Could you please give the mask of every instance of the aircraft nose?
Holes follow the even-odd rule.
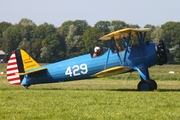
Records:
[[[156,51],[158,59],[158,63],[156,64],[161,65],[166,64],[168,60],[166,51],[166,47],[164,42],[165,41],[161,40],[157,43],[157,53]]]

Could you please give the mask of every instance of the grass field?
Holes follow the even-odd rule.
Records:
[[[141,92],[137,91],[137,85],[139,81],[139,77],[137,72],[130,73],[103,78],[97,79],[78,81],[50,84],[35,85],[26,90],[21,86],[13,86],[8,83],[6,79],[6,74],[0,75],[0,120],[58,120],[132,120],[175,120],[179,120],[180,118],[180,65],[166,65],[164,66],[156,66],[149,69],[151,78],[155,80],[158,85],[158,89],[154,91],[148,92]],[[5,72],[6,64],[0,64],[0,71]],[[174,71],[174,74],[169,74],[168,71]]]

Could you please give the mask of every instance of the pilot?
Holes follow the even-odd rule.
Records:
[[[94,49],[93,59],[95,57],[97,57],[101,55],[100,52],[101,52],[100,47],[96,46]]]

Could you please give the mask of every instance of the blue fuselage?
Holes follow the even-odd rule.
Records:
[[[22,85],[27,85],[44,83],[48,83],[66,81],[81,79],[90,78],[94,74],[99,72],[105,69],[117,66],[127,66],[132,67],[132,70],[134,70],[133,68],[138,65],[143,64],[147,67],[149,67],[157,63],[156,48],[156,44],[154,43],[150,43],[147,45],[142,46],[134,45],[123,51],[118,53],[110,50],[110,49],[100,56],[95,58],[92,58],[91,54],[88,54],[80,56],[66,60],[43,66],[40,67],[45,68],[47,69],[45,70],[44,70],[29,74],[24,76],[24,78],[21,84]]]

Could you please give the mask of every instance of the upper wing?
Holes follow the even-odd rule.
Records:
[[[128,37],[130,32],[135,32],[133,33],[138,32],[147,32],[151,29],[149,28],[127,28],[119,30],[118,30],[114,32],[108,34],[98,39],[101,40],[111,40],[112,37],[114,37],[114,39],[120,39],[118,38]]]
[[[121,66],[116,66],[118,67],[113,67],[99,72],[91,76],[96,77],[103,77],[111,75],[119,74],[124,73],[131,70],[133,68],[129,67]]]
[[[18,75],[24,75],[37,72],[40,71],[46,70],[48,68],[44,68],[38,67],[40,68],[35,68],[27,71],[23,73],[15,73]]]

